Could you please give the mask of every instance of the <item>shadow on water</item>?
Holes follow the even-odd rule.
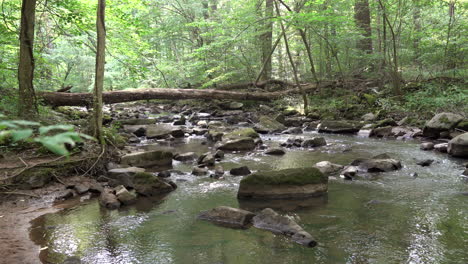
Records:
[[[451,159],[442,154],[420,151],[416,142],[405,142],[332,135],[324,135],[329,143],[326,147],[311,150],[291,149],[283,156],[266,156],[260,150],[249,153],[227,153],[225,159],[218,163],[227,170],[246,164],[252,171],[311,166],[317,162],[325,160],[345,165],[357,158],[368,158],[384,152],[402,161],[403,167],[400,171],[367,175],[354,181],[330,180],[328,196],[319,198],[268,202],[264,201],[239,201],[235,198],[241,177],[233,177],[228,174],[221,180],[193,176],[189,173],[192,165],[174,161],[174,169],[183,173],[170,176],[180,187],[162,199],[142,199],[137,204],[114,211],[102,210],[96,200],[90,200],[57,213],[45,215],[32,222],[31,238],[45,249],[41,251],[41,262],[46,263],[60,263],[69,256],[79,256],[84,263],[271,263],[467,263],[468,257],[468,217],[467,196],[460,194],[467,191],[468,185],[461,180],[461,160]],[[292,217],[318,240],[319,246],[312,249],[297,245],[285,238],[258,229],[238,230],[220,227],[197,219],[199,212],[221,205],[236,207],[257,211],[269,206]],[[163,146],[157,143],[144,147],[150,149],[165,147],[178,152],[195,152],[199,154],[212,150],[212,145],[201,144],[205,139],[197,137]],[[269,136],[263,138],[266,145],[275,146],[286,140],[288,136]],[[421,167],[415,164],[418,159],[435,159],[434,164],[429,167]],[[411,177],[411,173],[418,173],[418,178]],[[302,137],[316,136],[307,133]]]

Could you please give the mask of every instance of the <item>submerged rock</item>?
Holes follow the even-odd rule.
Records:
[[[252,218],[256,215],[251,212],[240,209],[224,206],[220,206],[210,210],[202,212],[198,217],[199,219],[209,221],[219,225],[225,226],[233,228],[248,228],[251,223]]]
[[[172,162],[173,154],[170,152],[157,150],[155,151],[139,152],[128,154],[122,157],[121,158],[121,164],[138,167],[142,167],[165,166],[171,166]]]
[[[424,159],[426,160],[421,160],[416,162],[416,164],[421,166],[424,167],[430,166],[434,161],[433,159]]]
[[[243,167],[233,168],[230,170],[230,174],[234,176],[243,176],[251,174],[251,173],[250,169],[246,166],[241,166]]]
[[[198,164],[209,166],[213,166],[215,163],[215,159],[214,155],[209,152],[207,152],[199,157],[197,161]]]
[[[440,113],[436,115],[431,119],[431,120],[427,122],[423,129],[423,135],[427,137],[435,138],[439,137],[441,132],[448,131],[452,129],[457,126],[457,124],[461,122],[464,118],[460,115],[451,113]]]
[[[352,179],[356,176],[358,172],[358,168],[355,166],[347,166],[341,171],[340,175],[341,175],[346,179]]]
[[[294,221],[290,218],[280,215],[271,209],[267,208],[263,210],[252,219],[254,227],[270,231],[274,233],[281,234],[289,237],[295,242],[302,245],[310,247],[315,247],[317,243],[314,238]]]
[[[240,183],[238,193],[238,198],[242,199],[261,198],[273,199],[296,198],[320,196],[326,193],[328,189],[328,177],[326,176],[316,168],[294,168],[275,171],[265,171],[252,174],[243,178]]]
[[[468,133],[464,133],[456,137],[449,141],[448,146],[448,153],[453,156],[455,157],[468,158]]]

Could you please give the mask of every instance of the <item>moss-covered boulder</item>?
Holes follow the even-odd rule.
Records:
[[[238,192],[238,198],[243,199],[254,199],[258,198],[275,199],[301,198],[306,197],[320,196],[326,193],[328,188],[328,177],[324,175],[321,171],[316,168],[294,168],[275,171],[268,171],[258,172],[245,177],[241,180]]]
[[[218,149],[228,151],[250,151],[254,149],[256,145],[254,140],[250,137],[245,137],[240,139],[228,140],[224,141],[219,144]]]
[[[281,123],[274,119],[267,116],[261,116],[259,117],[259,121],[254,127],[255,131],[259,133],[269,133],[280,132],[286,129],[286,127]]]
[[[170,192],[176,189],[172,185],[165,181],[150,173],[143,172],[139,172],[134,175],[133,181],[136,192],[142,195],[147,196],[153,196],[162,194]]]
[[[440,113],[436,115],[429,121],[428,121],[424,127],[423,131],[423,135],[427,137],[435,138],[439,137],[441,132],[448,131],[456,127],[458,123],[459,123],[464,119],[463,116],[457,114],[449,113]]]
[[[468,133],[464,133],[454,138],[449,142],[448,147],[448,153],[453,156],[457,157],[468,158]]]
[[[346,120],[340,121],[328,120],[324,120],[319,124],[318,128],[318,132],[323,133],[352,133],[350,134],[357,133],[363,126],[364,125],[360,122]]]
[[[121,157],[121,164],[129,166],[138,167],[166,167],[172,165],[172,161],[173,155],[171,152],[156,150],[157,151],[138,152],[125,155]]]
[[[246,138],[248,137],[253,139],[258,138],[259,138],[259,134],[252,128],[241,128],[243,129],[238,129],[224,135],[223,139],[231,140],[233,139]]]

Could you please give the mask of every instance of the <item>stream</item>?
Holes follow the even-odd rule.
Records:
[[[206,176],[198,177],[190,174],[193,165],[174,161],[173,168],[181,172],[170,177],[178,186],[177,190],[158,200],[140,199],[137,204],[112,211],[100,208],[97,199],[90,199],[77,206],[37,218],[32,223],[30,238],[43,248],[40,255],[42,263],[62,263],[68,256],[77,256],[85,263],[264,263],[268,264],[293,263],[468,263],[468,184],[460,178],[462,160],[452,159],[445,154],[420,151],[418,142],[375,139],[353,136],[321,134],[328,142],[327,146],[312,150],[288,149],[285,156],[267,156],[260,150],[247,153],[228,153],[219,164],[228,172],[223,179],[212,179]],[[387,152],[391,157],[401,160],[404,169],[398,171],[363,175],[355,180],[349,181],[336,177],[330,177],[328,197],[307,199],[296,202],[290,201],[267,203],[239,203],[236,197],[240,177],[229,176],[228,170],[246,164],[252,171],[312,166],[318,162],[326,160],[339,164],[346,165],[358,158],[367,158]],[[319,245],[314,248],[307,248],[294,243],[285,237],[254,228],[243,230],[224,228],[197,219],[198,213],[222,205],[257,211],[268,206],[289,216],[317,239]],[[203,145],[204,137],[192,136],[163,144],[147,141],[140,145],[147,150],[164,148],[181,153],[192,151],[201,154],[211,150],[213,145]],[[291,135],[263,135],[262,139],[267,146],[277,146]],[[428,167],[417,166],[415,159],[434,159],[435,163]],[[301,137],[317,136],[316,132],[308,132]]]

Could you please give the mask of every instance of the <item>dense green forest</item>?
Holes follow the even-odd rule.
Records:
[[[137,88],[208,88],[245,81],[275,79],[295,81],[295,70],[299,82],[318,82],[326,80],[347,80],[355,78],[380,80],[379,87],[391,86],[393,96],[406,96],[405,84],[439,77],[459,79],[466,77],[467,22],[465,1],[402,1],[398,0],[380,1],[355,0],[351,1],[275,1],[271,0],[257,1],[184,1],[131,0],[133,1],[108,1],[106,12],[107,39],[104,90],[109,91]],[[35,64],[33,85],[36,91],[54,91],[70,86],[72,92],[92,92],[95,83],[96,31],[96,1],[62,1],[48,0],[35,3],[35,35],[33,52]],[[0,42],[0,88],[9,96],[2,96],[1,106],[3,111],[14,114],[18,81],[19,33],[22,1],[9,0],[1,2]],[[407,96],[408,106],[415,108],[412,104],[425,103],[432,111],[437,107],[446,107],[466,101],[466,92],[456,82],[442,87],[425,86],[416,96]],[[392,104],[385,97],[380,104]],[[282,38],[283,28],[288,44]]]

